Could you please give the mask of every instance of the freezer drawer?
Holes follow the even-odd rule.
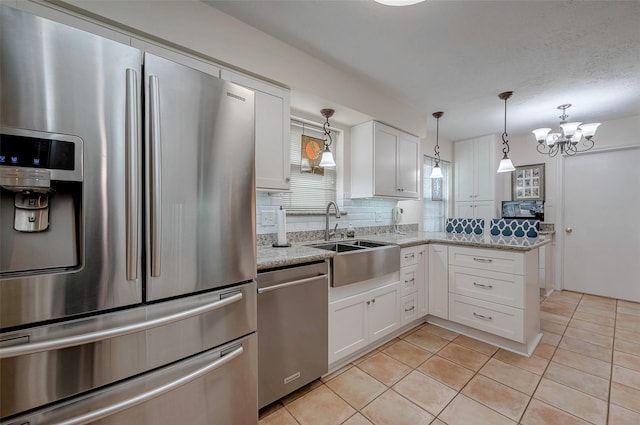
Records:
[[[216,425],[257,424],[257,336],[253,333],[240,339],[177,363],[89,394],[22,416],[2,422],[1,425],[32,425],[55,424],[75,425],[91,423],[97,425],[173,425],[178,424],[201,425]]]
[[[8,333],[0,334],[0,418],[4,418],[100,387],[104,386],[205,351],[248,334],[256,330],[256,283],[231,287],[227,289],[103,315]]]

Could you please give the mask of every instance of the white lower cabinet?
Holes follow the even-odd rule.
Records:
[[[449,314],[448,310],[449,306],[448,298],[449,294],[448,269],[448,248],[446,245],[428,244],[429,252],[428,265],[428,308],[429,314],[444,319],[448,319]]]
[[[448,320],[522,344],[528,353],[534,348],[540,338],[539,325],[538,256],[536,251],[521,252],[452,246],[449,250],[449,315]]]
[[[401,326],[401,282],[395,282],[368,291],[330,302],[329,307],[329,365],[357,351],[375,341],[393,332]]]
[[[449,299],[449,320],[462,324],[496,335],[519,342],[524,342],[523,310],[495,303],[488,302],[452,293]]]
[[[413,321],[421,317],[419,313],[419,304],[418,293],[416,292],[411,294],[403,296],[401,303],[401,325],[404,325]]]
[[[400,262],[401,266],[400,273],[400,281],[402,289],[401,312],[401,325],[403,326],[417,319],[425,316],[428,312],[428,300],[427,277],[428,263],[427,259],[428,253],[425,245],[402,248]]]

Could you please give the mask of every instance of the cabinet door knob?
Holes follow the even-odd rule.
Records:
[[[366,301],[366,304],[369,305],[370,305],[371,301]]]
[[[571,227],[567,227],[565,230],[567,234],[568,232],[568,234],[572,233],[573,229]]]

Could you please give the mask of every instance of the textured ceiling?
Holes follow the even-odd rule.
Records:
[[[508,130],[510,135],[524,134],[537,127],[557,127],[559,113],[556,106],[571,102],[570,119],[586,122],[611,120],[640,114],[640,1],[554,1],[520,0],[495,1],[433,0],[407,7],[387,7],[368,0],[258,0],[224,1],[206,0],[208,4],[325,62],[365,79],[397,98],[430,115],[433,111],[446,111],[440,122],[440,134],[451,141],[502,131],[504,109],[496,94],[509,90],[515,93],[509,101]]]

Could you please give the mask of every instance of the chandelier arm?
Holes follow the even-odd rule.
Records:
[[[579,152],[584,152],[589,150],[593,148],[595,144],[595,142],[594,140],[590,138],[591,139],[586,139],[582,141],[582,145],[585,146],[585,149],[584,149]]]

